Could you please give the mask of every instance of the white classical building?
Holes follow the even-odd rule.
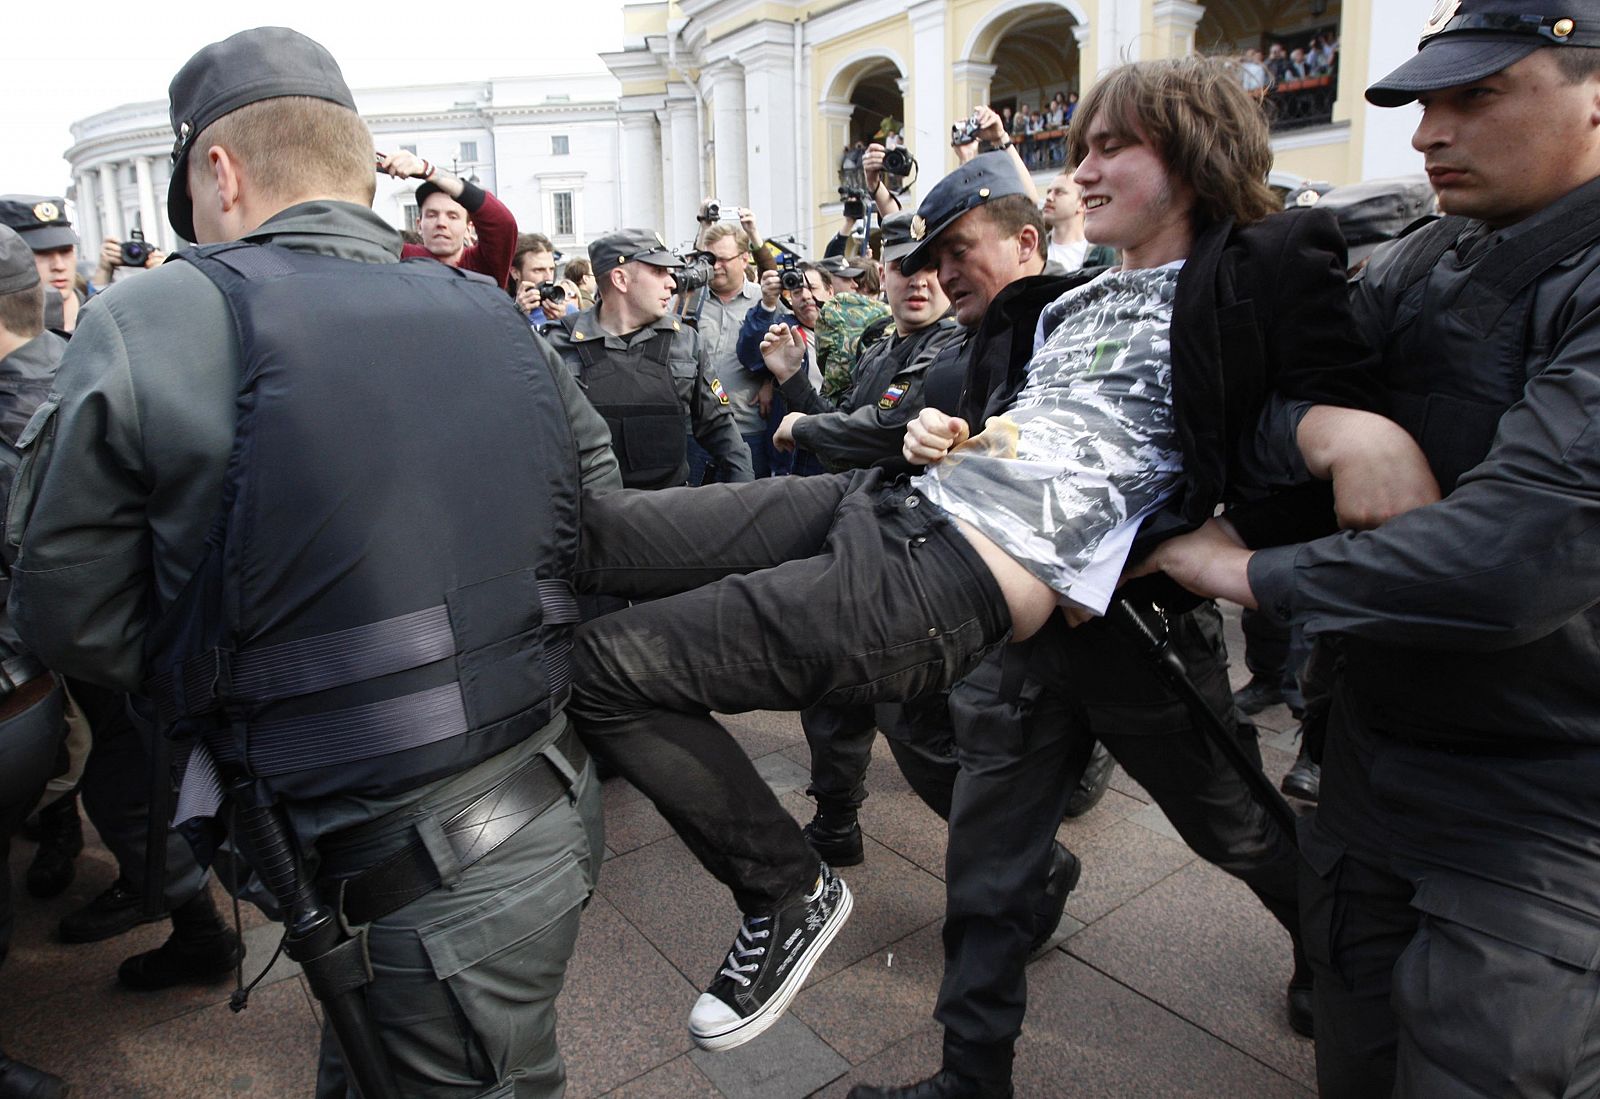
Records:
[[[546,233],[562,251],[578,255],[590,239],[625,223],[619,159],[618,84],[610,74],[593,72],[430,85],[409,85],[355,91],[356,102],[381,152],[404,147],[465,177],[474,177],[511,209],[521,230]],[[164,101],[123,105],[72,124],[73,146],[66,152],[74,182],[70,198],[83,241],[93,242],[108,236],[123,240],[136,227],[168,251],[180,245],[164,216],[173,138]],[[379,175],[375,210],[398,229],[415,224],[414,181],[400,181]]]

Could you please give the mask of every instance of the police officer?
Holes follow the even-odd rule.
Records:
[[[45,669],[22,647],[7,617],[0,611],[0,964],[8,952],[13,926],[8,859],[11,836],[56,770],[63,734],[62,692]],[[8,494],[17,459],[15,444],[32,411],[45,398],[59,362],[65,341],[44,329],[44,292],[31,249],[15,231],[0,225],[0,379],[6,390],[0,405],[0,502]],[[53,1099],[66,1093],[64,1081],[0,1054],[0,1099]]]
[[[361,928],[349,973],[376,975],[350,994],[365,1002],[402,1093],[464,1097],[496,1091],[554,1095],[563,1087],[552,1006],[601,857],[598,791],[586,754],[566,730],[564,640],[579,491],[619,484],[605,431],[570,377],[497,286],[471,273],[433,263],[399,263],[400,236],[369,208],[375,188],[373,143],[334,59],[317,43],[285,28],[255,28],[201,49],[170,87],[175,160],[167,212],[179,235],[208,245],[107,291],[104,307],[89,310],[60,368],[59,404],[40,411],[19,478],[13,600],[19,630],[47,663],[116,688],[145,692],[164,729],[190,744],[177,816],[205,843],[228,814],[288,827],[304,873],[346,927]],[[346,1095],[346,1059],[326,1041],[317,1094]],[[453,386],[439,387],[439,362],[450,361]]]
[[[59,197],[11,194],[0,197],[0,222],[18,232],[32,249],[41,280],[46,286],[46,327],[59,334],[69,336],[75,328],[79,311],[87,296],[76,287],[79,239],[66,214],[65,200]]]
[[[1416,55],[1366,91],[1376,106],[1422,105],[1414,139],[1446,217],[1376,254],[1352,291],[1357,323],[1380,350],[1396,417],[1416,439],[1445,497],[1369,531],[1251,553],[1213,525],[1158,551],[1155,563],[1195,590],[1225,596],[1340,643],[1344,664],[1336,676],[1318,810],[1301,838],[1308,869],[1301,882],[1307,948],[1316,971],[1317,1069],[1322,1096],[1579,1096],[1600,1092],[1600,845],[1600,695],[1600,581],[1592,534],[1600,520],[1600,332],[1600,4],[1590,0],[1462,0],[1436,5]],[[1329,462],[1395,466],[1388,448],[1333,415],[1306,415],[1298,431]]]
[[[565,317],[545,331],[548,339],[580,381],[594,407],[606,421],[626,487],[662,488],[685,484],[690,470],[686,442],[690,434],[729,471],[728,481],[753,481],[750,453],[733,420],[721,383],[711,372],[696,331],[669,313],[676,286],[672,271],[683,264],[652,231],[624,230],[598,238],[588,250],[599,289],[599,301],[593,308]]]

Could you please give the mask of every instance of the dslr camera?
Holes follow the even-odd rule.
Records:
[[[912,175],[916,168],[916,161],[907,148],[901,146],[885,150],[883,161],[883,172],[889,176],[904,177]]]
[[[539,283],[537,288],[540,298],[541,305],[564,306],[566,299],[566,290],[559,282],[553,281]]]
[[[122,266],[137,267],[143,267],[145,263],[154,250],[154,246],[146,242],[142,231],[136,228],[131,231],[130,239],[121,243],[120,248],[120,262]]]
[[[678,254],[684,265],[672,271],[679,293],[689,294],[707,285],[713,276],[715,259],[708,251],[690,251]]]
[[[843,186],[837,189],[842,201],[842,212],[845,217],[857,220],[864,218],[866,213],[866,204],[870,199],[870,195],[863,188]]]
[[[799,259],[791,253],[786,252],[781,255],[778,269],[781,289],[785,292],[791,293],[800,291],[806,287],[806,282],[804,274],[799,268]]]

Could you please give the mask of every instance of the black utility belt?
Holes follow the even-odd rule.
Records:
[[[455,856],[457,870],[464,870],[490,853],[527,824],[570,794],[568,780],[543,753],[444,821],[441,829]],[[345,924],[352,926],[370,923],[431,892],[442,884],[441,874],[420,835],[403,848],[351,878],[342,879],[332,891]],[[571,726],[550,746],[564,757],[576,775],[589,757]]]
[[[31,654],[20,654],[4,660],[0,662],[0,699],[4,699],[26,684],[44,674],[47,669]]]

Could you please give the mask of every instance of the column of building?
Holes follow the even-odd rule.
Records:
[[[101,223],[96,194],[99,179],[97,174],[86,171],[77,175],[75,183],[75,209],[78,233],[81,241],[80,260],[92,260],[98,253],[102,238]]]
[[[739,50],[744,72],[744,98],[748,116],[746,154],[747,204],[757,215],[759,228],[767,235],[804,233],[812,220],[800,199],[800,155],[802,135],[795,132],[793,107],[796,83],[792,25],[773,22],[763,25],[764,40]]]
[[[99,164],[100,196],[104,218],[102,226],[103,235],[119,240],[125,239],[117,177],[116,166],[110,162]]]
[[[723,60],[707,67],[700,78],[710,103],[714,165],[714,197],[723,202],[745,205],[748,201],[749,183],[747,164],[748,137],[745,115],[745,79],[743,67],[731,60]]]
[[[620,104],[619,119],[622,131],[620,169],[623,186],[621,220],[626,226],[658,228],[663,226],[662,205],[656,166],[660,163],[661,140],[658,132],[653,102],[630,102],[630,98],[624,98]]]
[[[140,225],[148,240],[159,244],[161,220],[157,214],[149,156],[138,156],[133,159],[139,201]]]
[[[919,161],[918,180],[902,198],[906,208],[912,208],[919,197],[943,176],[951,161],[949,150],[950,103],[947,59],[948,55],[945,0],[923,0],[907,9],[912,35],[911,79],[909,88],[903,85],[901,89],[906,110],[904,138]]]
[[[660,177],[664,196],[663,209],[664,231],[670,241],[693,234],[698,204],[704,196],[700,173],[700,155],[695,91],[686,84],[674,82],[668,85],[665,103],[657,113],[661,136],[662,158]]]
[[[1197,28],[1206,11],[1205,5],[1187,0],[1156,0],[1152,8],[1154,57],[1179,58],[1187,56],[1194,51]]]

